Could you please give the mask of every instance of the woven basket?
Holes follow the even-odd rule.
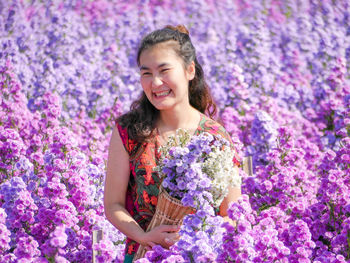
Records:
[[[147,228],[147,232],[151,230],[155,227],[163,224],[168,225],[181,225],[184,217],[188,214],[194,213],[194,209],[190,207],[183,206],[180,200],[177,199],[170,196],[166,190],[162,187],[160,187],[156,209],[155,213],[150,223]],[[134,262],[138,259],[143,258],[147,251],[144,246],[140,245],[138,250],[134,257]]]

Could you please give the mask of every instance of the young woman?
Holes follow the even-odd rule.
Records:
[[[188,31],[184,26],[166,26],[165,28],[152,32],[143,39],[138,51],[137,60],[140,71],[140,80],[143,91],[142,96],[132,104],[131,110],[119,118],[113,131],[110,143],[105,184],[104,203],[106,216],[112,224],[127,236],[125,256],[125,262],[131,262],[139,244],[149,247],[159,244],[166,248],[172,245],[178,237],[179,226],[162,225],[147,232],[145,231],[153,216],[157,202],[160,180],[158,173],[153,170],[160,156],[159,147],[166,142],[168,136],[173,135],[179,127],[188,130],[191,134],[196,135],[202,132],[208,132],[214,135],[220,135],[231,141],[230,137],[223,127],[210,118],[215,114],[216,108],[204,79],[202,67],[197,60],[195,50],[191,42]],[[228,194],[220,206],[220,215],[227,217],[227,207],[229,202],[236,201],[241,193],[239,187],[230,189]],[[233,161],[233,165],[240,165],[236,158]]]

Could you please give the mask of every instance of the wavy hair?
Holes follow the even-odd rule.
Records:
[[[193,60],[195,65],[195,75],[193,79],[189,81],[189,101],[191,106],[203,113],[209,115],[212,119],[216,113],[216,106],[209,91],[209,87],[205,81],[203,70],[197,59],[195,49],[191,41],[188,31],[184,25],[172,26],[169,25],[161,29],[156,30],[145,36],[142,40],[139,47],[137,55],[137,64],[140,65],[140,57],[142,52],[160,43],[171,41],[176,41],[175,46],[172,42],[171,46],[179,57],[181,57],[185,66],[189,65]],[[159,115],[159,110],[154,107],[149,101],[144,92],[142,92],[141,97],[132,103],[130,111],[119,117],[117,121],[124,127],[127,128],[129,138],[139,142],[143,142],[149,138],[154,131],[157,119]]]

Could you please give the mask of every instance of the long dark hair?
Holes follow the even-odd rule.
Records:
[[[189,101],[191,106],[192,106],[201,112],[209,115],[212,119],[216,113],[216,106],[209,91],[209,87],[205,81],[203,70],[197,59],[195,49],[191,41],[188,30],[182,25],[175,26],[167,26],[162,29],[156,30],[145,36],[142,40],[139,47],[137,55],[137,62],[140,66],[140,56],[143,51],[163,42],[170,41],[174,41],[178,43],[177,45],[172,45],[176,53],[182,58],[185,65],[189,65],[193,60],[195,64],[195,78],[189,81]],[[129,138],[139,142],[143,142],[151,135],[155,128],[156,122],[159,115],[159,110],[152,105],[147,98],[143,91],[140,98],[132,103],[130,111],[117,119],[120,125],[127,128]]]

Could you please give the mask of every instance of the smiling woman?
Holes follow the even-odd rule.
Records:
[[[140,70],[140,80],[144,91],[139,99],[132,104],[131,111],[124,115],[119,119],[119,123],[123,126],[127,128],[129,136],[138,141],[143,141],[152,136],[152,132],[157,132],[157,126],[162,126],[159,110],[156,106],[152,104],[153,99],[160,98],[167,95],[172,96],[176,96],[175,91],[170,85],[176,83],[175,87],[182,87],[182,92],[188,95],[181,98],[177,96],[180,102],[183,98],[182,106],[186,104],[186,108],[182,109],[177,115],[185,112],[189,123],[193,117],[199,121],[198,115],[198,111],[213,117],[216,112],[216,106],[210,94],[208,86],[205,81],[202,66],[198,63],[195,49],[190,39],[188,30],[183,26],[169,26],[152,32],[143,39],[139,47],[137,55],[137,60]],[[176,111],[181,107],[175,107]],[[158,127],[158,131],[162,129],[162,127]],[[175,114],[170,114],[171,118]],[[164,132],[170,132],[165,129]]]
[[[189,82],[195,77],[195,69],[194,62],[192,62],[188,65],[184,65],[182,59],[176,54],[175,50],[169,47],[170,42],[168,42],[158,44],[151,48],[144,51],[140,57],[141,83],[144,92],[148,99],[157,110],[164,111],[174,110],[177,111],[184,110],[187,112],[191,112],[192,107],[189,102],[188,88]]]
[[[140,71],[140,80],[143,91],[142,96],[132,104],[131,110],[118,119],[110,141],[104,197],[105,214],[112,224],[127,236],[125,262],[131,262],[139,246],[151,247],[157,244],[167,248],[178,239],[179,226],[163,225],[158,226],[147,232],[146,230],[153,217],[158,199],[160,180],[160,175],[155,168],[161,156],[160,147],[166,143],[168,137],[176,133],[179,128],[185,129],[192,135],[197,135],[203,132],[208,132],[215,136],[221,136],[231,141],[230,136],[222,126],[210,118],[216,113],[216,107],[209,92],[209,89],[204,79],[202,67],[197,60],[195,50],[191,42],[187,29],[183,26],[168,26],[147,35],[142,41],[137,56],[137,61]],[[235,189],[231,189],[220,207],[220,215],[225,216],[228,202],[237,200],[240,195],[240,187]],[[231,165],[238,165],[237,157]]]

